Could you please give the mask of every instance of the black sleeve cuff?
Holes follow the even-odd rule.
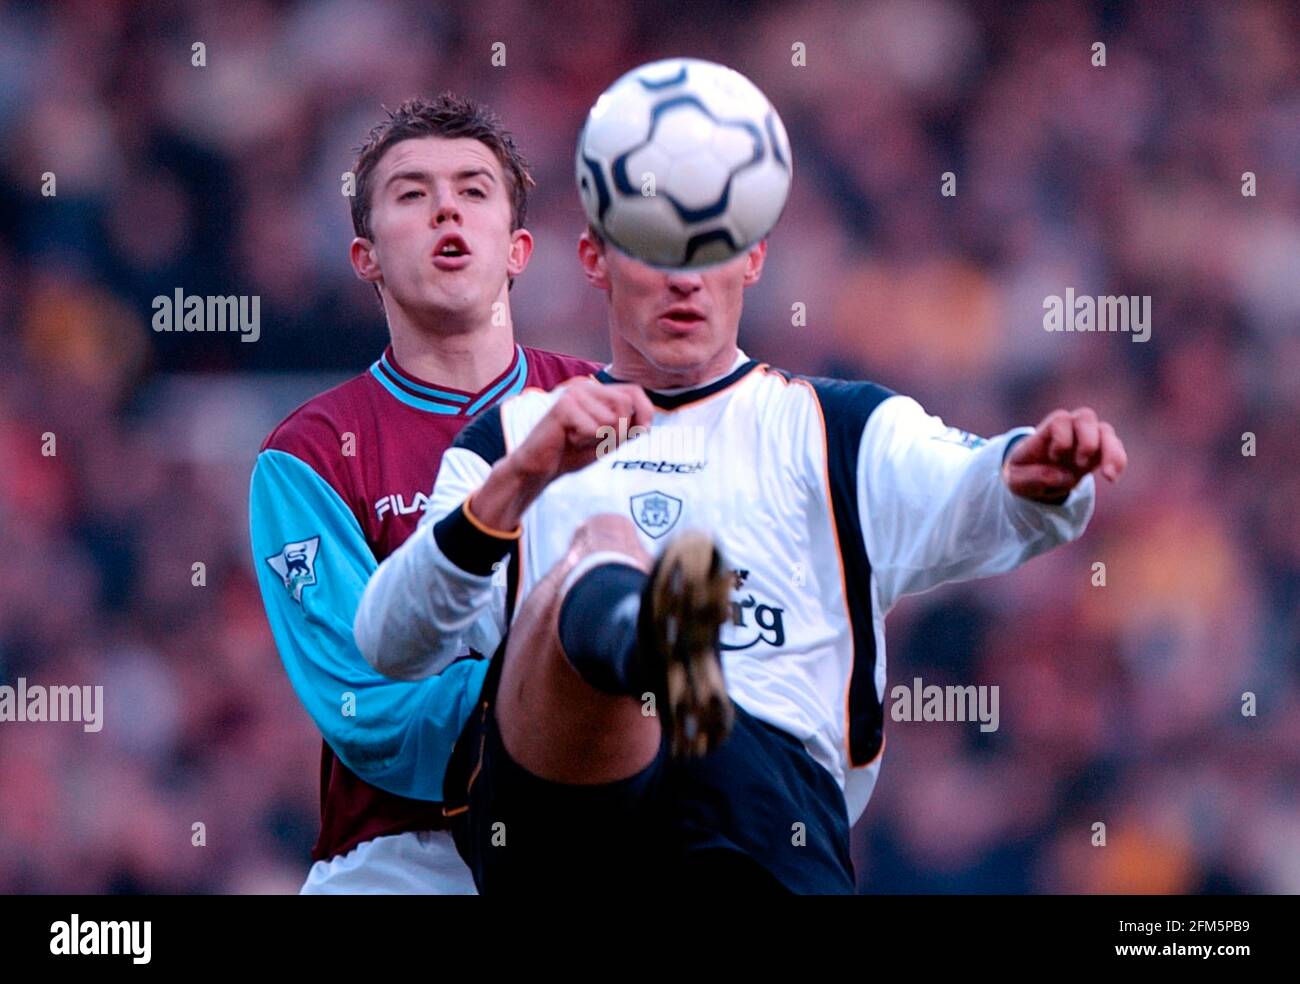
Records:
[[[443,554],[458,567],[468,573],[483,576],[493,573],[493,565],[508,554],[516,540],[493,536],[476,527],[468,518],[462,505],[434,525],[434,537]]]

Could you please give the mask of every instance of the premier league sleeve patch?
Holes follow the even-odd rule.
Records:
[[[267,562],[279,576],[295,601],[302,605],[302,591],[306,587],[316,583],[315,562],[319,547],[320,537],[316,536],[307,540],[287,543],[277,555],[266,558]]]

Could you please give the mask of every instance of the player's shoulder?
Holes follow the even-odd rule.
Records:
[[[773,440],[791,445],[824,448],[829,462],[849,467],[866,455],[872,457],[903,450],[934,431],[936,418],[931,418],[916,400],[874,380],[841,378],[803,374],[769,367],[766,372],[773,394],[765,432],[774,435]]]
[[[543,349],[521,346],[528,365],[526,380],[529,387],[545,390],[551,389],[568,379],[582,376],[593,375],[602,368],[601,364],[588,360]]]
[[[261,452],[278,451],[290,454],[312,464],[337,458],[342,435],[355,430],[359,406],[369,399],[367,374],[362,373],[308,399],[288,414],[269,434],[260,448]]]
[[[855,380],[798,373],[765,364],[760,367],[772,398],[784,407],[794,405],[806,408],[816,408],[826,425],[856,427],[860,430],[881,405],[900,394],[880,383],[870,380]]]

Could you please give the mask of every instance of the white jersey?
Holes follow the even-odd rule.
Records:
[[[450,832],[443,830],[427,830],[380,836],[362,842],[343,854],[317,861],[311,867],[299,894],[310,895],[402,894],[407,895],[477,895],[470,871],[458,854]]]
[[[553,481],[524,514],[520,540],[504,541],[477,529],[461,507],[498,460],[520,444],[563,392],[526,391],[473,422],[445,454],[429,506],[418,530],[379,567],[366,589],[355,623],[358,646],[377,670],[411,680],[440,672],[468,648],[491,654],[532,587],[563,557],[581,520],[601,512],[631,518],[651,555],[683,529],[700,528],[714,534],[733,573],[732,619],[722,629],[723,662],[729,693],[745,710],[797,737],[843,787],[851,822],[860,816],[874,788],[884,743],[885,617],[899,597],[941,584],[1009,571],[1034,556],[1081,535],[1093,511],[1095,488],[1090,475],[1058,506],[1017,497],[1004,483],[1000,469],[1010,444],[1033,430],[1020,427],[987,441],[946,425],[913,400],[872,383],[798,377],[742,357],[732,372],[708,385],[675,394],[648,393],[656,409],[649,433],[608,447],[592,465]]]

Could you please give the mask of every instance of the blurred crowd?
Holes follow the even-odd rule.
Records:
[[[260,439],[298,402],[369,365],[386,343],[382,313],[346,263],[351,230],[341,177],[382,106],[449,88],[489,103],[513,131],[539,182],[528,221],[539,248],[511,296],[520,341],[598,359],[608,354],[602,297],[580,279],[574,246],[583,221],[571,169],[577,129],[596,94],[626,69],[658,57],[689,55],[726,62],[752,77],[777,106],[791,134],[796,180],[761,282],[748,292],[740,340],[750,354],[796,371],[872,379],[914,396],[949,423],[986,435],[1036,421],[1052,408],[1092,405],[1126,442],[1131,468],[1116,487],[1100,481],[1098,510],[1085,538],[1010,575],[906,599],[889,619],[889,681],[998,685],[1001,726],[889,722],[881,780],[853,840],[861,887],[867,892],[1300,892],[1300,299],[1300,14],[1294,4],[1213,2],[967,3],[958,0],[768,3],[419,3],[409,0],[137,2],[0,3],[0,654],[0,683],[103,684],[105,727],[0,722],[0,892],[252,892],[297,890],[317,828],[319,738],[287,682],[261,611],[247,538],[247,480]],[[151,298],[175,292],[261,296],[262,337],[151,332]],[[1151,296],[1152,336],[1046,333],[1043,300],[1070,287],[1080,294]]]

